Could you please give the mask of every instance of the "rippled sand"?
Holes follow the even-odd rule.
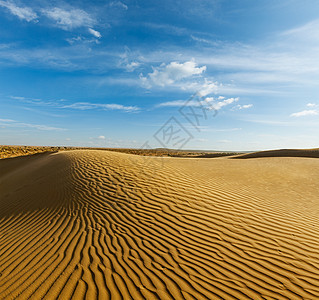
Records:
[[[214,159],[143,157],[114,152],[86,150],[0,160],[0,299],[207,299],[319,299],[319,160],[314,158],[265,158],[238,160],[224,158]]]

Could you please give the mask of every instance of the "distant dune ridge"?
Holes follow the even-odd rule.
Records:
[[[228,156],[238,154],[242,154],[242,152],[238,152],[216,151],[194,150],[181,150],[162,148],[149,149],[137,148],[109,148],[75,147],[63,147],[45,146],[41,147],[37,146],[10,146],[0,145],[0,159],[7,158],[30,155],[41,153],[53,153],[58,151],[77,150],[101,150],[112,151],[131,154],[146,156],[152,156],[175,157],[215,157]]]
[[[317,149],[283,149],[275,150],[261,151],[243,154],[236,156],[235,156],[231,158],[242,159],[251,158],[272,157],[304,157],[315,158],[319,158],[319,148],[315,148]]]
[[[314,158],[268,157],[263,159],[191,158],[144,157],[128,154],[95,150],[78,150],[0,160],[0,299],[319,299],[319,160]]]

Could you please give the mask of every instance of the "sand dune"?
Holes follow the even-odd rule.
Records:
[[[242,159],[251,158],[272,157],[304,157],[315,158],[319,158],[319,149],[281,149],[277,150],[272,150],[262,151],[244,154],[238,155],[231,158]]]
[[[0,161],[0,299],[228,299],[319,299],[319,160],[310,158],[274,158],[243,160],[232,160],[224,158],[211,159],[144,157],[114,152],[86,150],[65,152],[10,159]]]

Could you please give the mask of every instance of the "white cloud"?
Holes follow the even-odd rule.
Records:
[[[173,101],[163,102],[155,106],[158,107],[173,107],[188,106],[199,106],[200,104],[199,102],[195,101],[190,101],[186,102],[185,100],[175,100]]]
[[[98,137],[98,139],[103,140],[107,139],[105,137],[105,136],[102,135]]]
[[[101,38],[102,37],[101,33],[91,28],[88,29],[88,30],[91,34],[97,38]]]
[[[83,10],[74,8],[68,9],[57,7],[51,8],[46,8],[39,11],[48,18],[54,21],[55,25],[65,30],[71,30],[75,28],[83,27],[87,27],[90,34],[97,38],[101,38],[102,36],[100,32],[90,27],[96,23],[93,17]],[[20,18],[29,22],[33,20],[37,20],[38,16],[36,12],[32,8],[28,7],[20,7],[16,5],[13,1],[7,0],[0,0],[0,6],[5,7],[10,10],[10,12]],[[77,40],[81,40],[81,37],[78,37]]]
[[[78,44],[81,47],[85,47],[85,44],[88,44],[93,43],[98,44],[100,43],[99,38],[95,36],[91,38],[89,38],[79,35],[81,36],[76,36],[71,38],[67,38],[65,39],[70,45],[74,45],[76,47]],[[102,38],[102,35],[101,36]]]
[[[254,106],[252,105],[254,104],[249,104],[241,105],[240,104],[236,105],[233,109],[233,110],[237,110],[248,109]]]
[[[110,6],[113,7],[118,7],[122,8],[126,10],[128,10],[128,6],[122,2],[120,1],[114,1],[110,3]]]
[[[138,111],[140,110],[138,107],[134,106],[126,106],[119,104],[100,104],[85,102],[79,102],[68,105],[65,105],[61,107],[64,108],[68,108],[80,110],[100,109],[105,110],[120,110],[128,112]]]
[[[38,18],[37,14],[30,8],[28,7],[21,7],[17,6],[13,1],[6,0],[8,1],[2,0],[4,1],[0,1],[0,6],[3,7],[7,8],[11,13],[12,14],[16,16],[22,20],[25,20],[29,22]]]
[[[253,107],[253,104],[249,104],[245,105],[240,105],[239,109],[240,108],[241,109],[245,109]]]
[[[201,106],[204,107],[209,110],[219,110],[223,107],[233,103],[239,101],[239,98],[231,98],[225,99],[225,97],[221,96],[215,98],[214,97],[210,97],[204,98],[201,100],[192,100],[188,101],[182,100],[177,100],[165,102],[159,104],[155,107],[177,107],[186,106],[197,107]]]
[[[167,64],[163,63],[158,67],[152,67],[154,72],[148,73],[146,77],[141,73],[139,77],[141,85],[145,88],[149,89],[154,88],[168,88],[186,91],[194,93],[199,97],[204,97],[212,93],[216,94],[219,89],[223,85],[215,81],[204,77],[203,74],[206,70],[206,66],[198,66],[196,62],[192,59],[182,63],[176,62],[174,61]]]
[[[82,36],[76,36],[78,37],[67,38],[66,41],[71,45],[72,45],[77,42],[81,42],[85,40],[84,39]]]
[[[318,115],[319,114],[318,111],[314,110],[305,110],[300,112],[294,113],[293,113],[289,116],[293,117],[297,117],[310,116]]]
[[[130,62],[132,63],[127,63],[125,67],[128,72],[132,72],[133,71],[140,66],[140,63],[135,61]]]
[[[220,86],[217,82],[215,82],[208,80],[205,77],[204,82],[205,83],[201,83],[198,87],[198,92],[199,96],[203,97],[208,95],[212,93],[216,93],[218,90]]]
[[[233,103],[239,101],[239,98],[229,98],[227,99],[226,99],[222,101],[217,102],[212,104],[212,108],[210,109],[219,110],[223,107]],[[209,99],[205,101],[211,100],[209,101],[214,101],[214,98],[207,98],[205,99]]]
[[[314,107],[319,106],[317,104],[313,103],[309,103],[308,102],[307,107]]]
[[[91,27],[96,23],[94,19],[86,12],[80,9],[72,9],[68,10],[57,7],[55,7],[51,9],[43,9],[42,12],[45,15],[49,18],[56,22],[56,25],[61,28],[65,30],[69,30],[80,27]]]
[[[201,38],[199,38],[193,35],[191,35],[191,38],[195,41],[196,41],[203,43],[210,44],[213,43],[209,40]]]
[[[142,64],[138,61],[137,60],[139,55],[135,53],[132,53],[130,49],[127,47],[125,47],[125,52],[121,54],[120,55],[120,59],[118,65],[118,67],[122,68],[123,67],[126,71],[131,72],[132,72]]]
[[[191,60],[184,63],[172,62],[167,65],[163,64],[159,67],[153,67],[153,72],[149,73],[147,77],[144,77],[142,73],[140,76],[142,83],[145,87],[149,88],[153,86],[159,86],[161,87],[170,86],[183,79],[192,77],[195,75],[200,75],[206,70],[206,66],[198,67],[195,61]]]

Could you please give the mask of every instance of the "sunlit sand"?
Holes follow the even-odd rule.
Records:
[[[192,158],[146,157],[129,154],[95,150],[77,150],[0,160],[0,299],[240,299],[319,299],[319,160],[315,158],[291,157],[275,157],[244,159],[216,158]]]

